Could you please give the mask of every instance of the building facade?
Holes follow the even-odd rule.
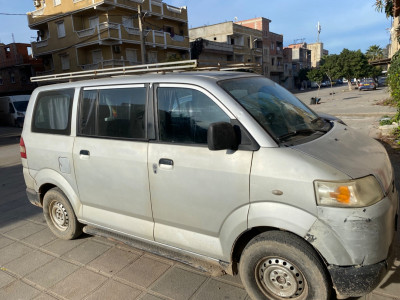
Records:
[[[2,44],[0,42],[0,95],[30,94],[36,86],[36,84],[30,82],[30,77],[35,76],[37,71],[43,71],[41,60],[33,59],[28,50],[29,50],[31,45],[22,43]]]
[[[310,69],[311,67],[311,50],[307,48],[307,44],[305,43],[301,43],[299,44],[292,44],[287,47],[287,48],[291,50],[286,50],[284,51],[289,51],[291,52],[292,60],[292,66],[293,78],[294,86],[299,88],[299,87],[303,85],[302,78],[300,78],[300,70],[303,69]]]
[[[28,13],[28,22],[30,28],[37,31],[37,41],[31,44],[34,56],[42,59],[47,74],[126,66],[139,64],[171,61],[189,58],[189,44],[187,11],[186,7],[179,8],[165,4],[160,0],[34,0],[36,10]],[[143,56],[141,49],[144,44]]]
[[[314,68],[319,66],[322,58],[330,53],[329,52],[329,51],[324,49],[323,47],[323,43],[321,42],[316,42],[318,43],[307,44],[307,49],[311,50],[311,67],[313,67]]]
[[[189,29],[189,34],[192,47],[191,50],[193,59],[198,59],[200,67],[205,66],[214,66],[218,64],[223,66],[229,64],[256,63],[262,66],[264,57],[263,58],[262,31],[249,28],[230,22],[222,23],[194,28]]]

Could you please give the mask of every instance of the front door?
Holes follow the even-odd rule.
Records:
[[[146,115],[147,91],[144,85],[99,87],[83,90],[80,105],[78,131],[73,150],[74,162],[80,199],[83,205],[83,219],[88,222],[125,233],[153,240],[153,222],[151,208],[148,178],[147,162]]]
[[[210,151],[207,146],[207,131],[209,124],[216,122],[230,122],[233,117],[228,110],[224,107],[206,91],[197,87],[185,85],[175,85],[163,84],[158,87],[156,92],[157,98],[156,113],[158,121],[158,141],[149,144],[149,173],[153,214],[155,225],[154,235],[155,241],[197,253],[223,259],[221,233],[228,219],[235,214],[236,224],[242,223],[245,231],[247,223],[247,210],[243,209],[249,202],[249,178],[252,155],[252,151]]]

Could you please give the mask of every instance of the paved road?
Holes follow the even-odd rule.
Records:
[[[101,238],[85,235],[79,239],[72,241],[59,240],[49,231],[43,218],[41,209],[33,206],[27,201],[18,150],[19,130],[0,126],[0,299],[141,299],[146,300],[169,299],[249,299],[238,277],[225,276],[214,278],[176,262],[155,256],[124,245]],[[343,117],[345,121],[362,131],[366,131],[364,126],[359,126],[358,119],[369,124],[364,118],[372,118],[374,123],[383,111],[382,107],[373,106],[371,110],[371,101],[387,96],[382,90],[374,94],[369,94],[367,98],[339,99],[339,96],[345,98],[354,97],[359,92],[343,92],[339,89],[333,100],[326,98],[322,92],[322,104],[312,106],[317,111],[322,111]],[[390,300],[400,296],[400,275],[398,271],[400,267],[400,248],[397,243],[397,261],[379,287],[371,294],[361,299]],[[309,100],[310,95],[306,92],[297,95],[306,102]],[[362,102],[359,106],[369,114],[362,117],[356,101]],[[394,162],[396,169],[400,169],[400,159],[396,155]],[[351,103],[344,110],[341,103]],[[387,112],[392,113],[393,109]]]

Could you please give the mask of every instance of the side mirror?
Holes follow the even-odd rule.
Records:
[[[215,123],[211,123],[208,129],[207,136],[208,148],[213,151],[220,150],[236,150],[238,147],[238,143],[235,131],[233,127],[230,123],[224,122],[219,122]]]

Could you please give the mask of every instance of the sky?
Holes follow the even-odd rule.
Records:
[[[348,1],[340,0],[332,1],[310,0],[304,1],[292,0],[164,0],[165,3],[179,7],[184,6],[188,7],[189,28],[215,24],[228,21],[243,20],[259,17],[264,17],[271,20],[270,31],[283,35],[285,46],[303,39],[307,43],[313,43],[317,41],[317,25],[320,21],[321,27],[320,41],[324,43],[324,49],[328,50],[330,54],[338,54],[345,48],[352,50],[360,50],[364,52],[372,45],[377,45],[384,49],[390,42],[390,36],[389,31],[392,20],[386,18],[385,14],[376,11],[374,6],[375,0],[362,0]],[[34,10],[33,0],[0,0],[0,42],[6,44],[14,42],[29,43],[36,39],[36,31],[29,30],[26,13]]]

